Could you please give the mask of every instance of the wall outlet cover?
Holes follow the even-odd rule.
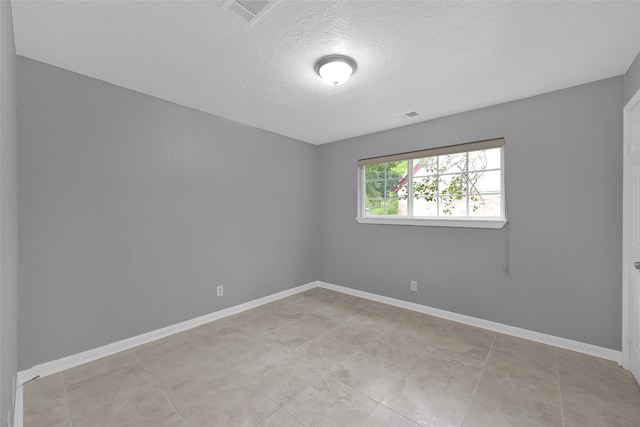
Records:
[[[218,287],[217,285],[217,297],[219,297],[223,296],[224,291],[223,289],[223,285],[219,285]]]
[[[411,291],[417,291],[417,281],[411,281],[410,283],[410,287]]]

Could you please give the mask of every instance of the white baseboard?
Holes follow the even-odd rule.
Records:
[[[315,281],[271,295],[166,327],[73,355],[38,365],[26,370],[18,372],[17,377],[16,398],[14,418],[14,427],[23,427],[23,385],[31,379],[50,375],[157,340],[176,333],[185,331],[207,323],[299,293],[316,287],[320,287],[438,317],[541,343],[614,361],[620,365],[622,352],[614,350],[490,321],[435,308],[320,281]]]
[[[306,284],[241,304],[185,321],[159,329],[109,344],[86,351],[34,366],[26,370],[18,372],[18,385],[20,386],[37,376],[44,377],[53,374],[114,354],[181,332],[194,328],[198,326],[266,304],[319,286],[319,281]]]
[[[427,306],[349,288],[324,282],[318,282],[320,287],[383,303],[442,318],[508,335],[517,337],[565,349],[570,350],[621,363],[621,351],[614,350],[529,330],[460,314]]]

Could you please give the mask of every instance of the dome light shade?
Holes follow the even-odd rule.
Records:
[[[324,81],[331,85],[336,86],[342,84],[348,80],[351,75],[356,71],[356,63],[352,58],[342,55],[331,55],[322,58],[318,61],[315,68],[318,75],[320,75]]]

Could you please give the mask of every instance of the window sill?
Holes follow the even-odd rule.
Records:
[[[421,218],[379,217],[356,217],[356,222],[363,224],[405,225],[414,226],[450,227],[459,228],[472,228],[495,229],[502,229],[507,223],[506,219],[477,219],[459,218],[427,219]]]

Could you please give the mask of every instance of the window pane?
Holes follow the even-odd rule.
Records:
[[[366,182],[366,198],[384,198],[384,187],[385,181],[374,181],[372,182]]]
[[[437,174],[437,157],[430,157],[428,158],[414,159],[414,177],[418,177]]]
[[[440,177],[439,182],[439,191],[441,195],[450,195],[454,196],[459,195],[463,195],[467,193],[467,179],[466,174],[456,174],[454,175],[445,175]]]
[[[438,216],[437,202],[435,197],[432,201],[428,201],[423,198],[418,199],[414,199],[413,204],[413,212],[414,216]]]
[[[396,193],[392,193],[389,197],[386,202],[386,215],[406,215],[406,201],[400,201]],[[404,208],[404,212],[401,212],[400,206],[402,202]]]
[[[459,153],[458,154],[444,155],[438,157],[439,162],[438,169],[440,173],[458,173],[466,171],[466,153]]]
[[[496,147],[495,149],[476,151],[469,153],[469,171],[480,171],[488,169],[501,169],[501,149]]]
[[[365,183],[366,215],[407,215],[407,205],[406,200],[408,180],[408,161],[399,161],[365,166]],[[403,207],[403,213],[400,213],[400,201],[404,196]]]
[[[375,200],[367,199],[366,202],[366,214],[369,215],[384,215],[384,200]]]
[[[407,176],[408,170],[408,161],[401,161],[399,162],[392,162],[384,164],[386,166],[386,170],[387,174],[386,179],[395,178],[402,178]]]
[[[469,193],[497,193],[501,192],[501,171],[489,171],[487,172],[469,173]]]
[[[467,205],[466,196],[459,196],[455,197],[447,196],[443,196],[439,198],[439,215],[447,217],[448,216],[467,216]]]
[[[502,204],[504,200],[502,184],[502,169],[503,147],[494,149],[482,150],[368,165],[364,165],[364,181],[359,191],[364,192],[364,215],[387,216],[403,216],[424,218],[433,217],[500,217],[502,210]],[[411,207],[409,211],[409,193],[412,193]],[[409,165],[414,169],[410,172]]]
[[[438,181],[437,177],[433,176],[432,177],[414,178],[413,183],[413,193],[415,198],[422,199],[427,199],[427,201],[434,200],[437,195],[438,185]]]
[[[385,164],[374,164],[370,165],[365,165],[365,177],[366,181],[381,179],[384,179],[384,174]]]
[[[479,195],[473,196],[471,194],[469,204],[469,216],[499,216],[501,213],[501,195]]]

